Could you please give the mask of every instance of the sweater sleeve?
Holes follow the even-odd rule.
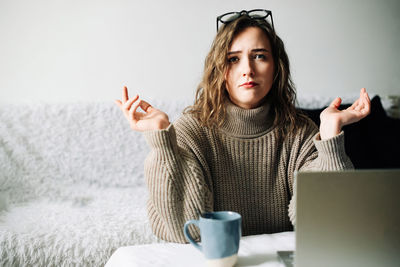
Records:
[[[183,243],[187,242],[183,232],[184,223],[188,220],[193,219],[197,219],[200,214],[205,211],[211,211],[213,207],[213,199],[211,191],[205,182],[204,171],[195,153],[186,147],[178,145],[175,126],[171,124],[166,130],[150,131],[144,133],[146,140],[150,147],[150,152],[145,162],[145,170],[146,180],[149,192],[149,197],[147,205],[149,220],[153,231],[156,236],[167,241]],[[193,238],[198,239],[200,234],[197,229],[191,226],[189,229]]]
[[[318,156],[314,159],[312,155],[306,160],[304,165],[299,169],[302,171],[308,170],[309,171],[335,171],[349,169],[354,169],[353,165],[350,159],[347,155],[345,151],[344,138],[344,133],[343,131],[336,136],[325,140],[321,140],[319,133],[315,134],[312,139],[314,145],[317,151]]]
[[[336,136],[328,139],[322,140],[320,138],[319,132],[315,133],[317,130],[315,124],[314,126],[315,130],[306,135],[301,146],[295,170],[302,171],[336,171],[349,169],[353,169],[354,167],[350,159],[345,152],[344,139],[344,133],[343,131]],[[294,226],[296,222],[296,199],[295,190],[293,190],[293,194],[289,204],[288,212],[289,214],[289,218]],[[294,180],[293,188],[295,186],[296,180]]]

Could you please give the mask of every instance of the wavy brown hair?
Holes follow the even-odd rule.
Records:
[[[200,122],[203,126],[212,127],[217,127],[221,125],[225,117],[226,112],[224,104],[225,100],[229,97],[225,85],[225,74],[228,68],[228,63],[227,54],[233,40],[240,32],[249,27],[258,27],[264,31],[270,41],[274,63],[275,61],[274,80],[271,89],[266,97],[271,98],[272,108],[274,115],[274,126],[279,127],[284,140],[288,132],[297,132],[305,120],[305,116],[298,112],[295,107],[296,99],[296,91],[293,83],[291,79],[289,61],[284,45],[282,41],[268,22],[263,19],[254,19],[244,15],[234,21],[224,25],[218,32],[213,42],[205,61],[204,71],[202,80],[197,89],[194,105],[189,107],[184,111],[194,115]]]

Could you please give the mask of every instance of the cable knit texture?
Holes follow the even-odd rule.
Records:
[[[300,170],[341,170],[354,167],[344,151],[344,132],[333,138],[321,141],[315,124],[310,120],[295,134],[289,133],[284,142],[280,143],[279,129],[272,126],[273,114],[268,102],[257,108],[248,110],[240,108],[228,101],[226,105],[227,115],[222,127],[215,129],[204,127],[190,114],[184,114],[165,130],[144,132],[144,136],[152,149],[145,162],[145,173],[149,190],[148,211],[149,218],[154,234],[165,240],[182,243],[187,242],[183,233],[183,224],[190,219],[197,219],[202,212],[209,211],[229,210],[239,212],[242,216],[242,235],[269,233],[292,230],[295,222],[295,200],[293,196],[294,172]],[[190,228],[192,236],[199,238],[198,229]]]

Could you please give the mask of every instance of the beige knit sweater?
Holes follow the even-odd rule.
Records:
[[[187,242],[183,233],[183,224],[190,219],[197,219],[200,213],[207,211],[232,210],[242,214],[242,235],[269,233],[292,230],[295,222],[295,204],[292,200],[293,194],[294,171],[299,170],[340,170],[354,167],[344,151],[344,132],[333,138],[321,141],[315,124],[311,120],[295,135],[290,133],[283,143],[278,143],[280,131],[272,126],[273,117],[268,102],[259,108],[248,110],[242,109],[227,101],[227,116],[221,128],[215,129],[204,127],[190,114],[184,114],[174,123],[164,130],[144,132],[145,137],[151,149],[145,163],[145,173],[149,191],[148,214],[154,234],[164,240],[175,242]],[[198,237],[198,230],[191,228],[191,235]]]

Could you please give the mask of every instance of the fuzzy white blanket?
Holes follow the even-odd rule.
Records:
[[[151,233],[146,214],[146,204],[147,194],[143,172],[143,162],[149,150],[141,134],[132,131],[119,109],[112,103],[75,103],[73,104],[36,104],[0,105],[0,266],[102,266],[118,247],[139,244],[159,242]],[[181,111],[183,104],[169,105],[165,103],[158,103],[161,107],[174,117]]]
[[[152,234],[148,224],[145,207],[147,195],[143,172],[143,162],[149,150],[142,135],[131,130],[119,109],[112,103],[89,103],[43,104],[0,104],[0,266],[103,266],[114,251],[119,247],[159,242]],[[172,122],[188,103],[181,102],[169,103],[157,101],[152,103],[169,114]],[[302,102],[303,107],[317,107],[313,98]],[[328,104],[331,99],[319,101],[319,106]]]

